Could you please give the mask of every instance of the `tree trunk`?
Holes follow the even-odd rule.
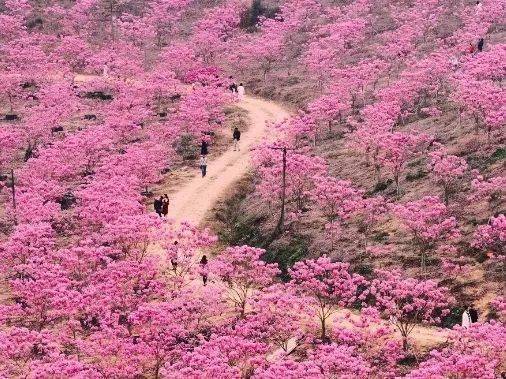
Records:
[[[394,177],[396,188],[396,194],[398,197],[400,193],[399,178],[400,174],[398,173],[396,173]]]
[[[421,253],[421,274],[425,276],[427,272],[427,254],[425,250],[424,249]]]
[[[326,322],[325,318],[321,318],[321,337],[320,335],[322,342],[326,343],[325,342],[327,338],[326,335]]]
[[[12,196],[12,200],[14,212],[14,222],[17,226],[17,205],[16,201],[15,182],[14,171],[15,170],[11,169],[11,183],[12,187],[11,188]]]
[[[443,193],[444,198],[444,202],[447,207],[449,203],[450,192],[449,187],[448,189],[445,185],[444,190],[444,195]]]
[[[403,349],[404,351],[408,351],[409,346],[408,341],[406,336],[404,336],[402,337],[403,343]]]
[[[285,215],[286,192],[286,159],[287,149],[283,147],[283,160],[282,181],[282,185],[281,206],[280,217],[278,223],[276,227],[276,230],[280,233],[282,233],[284,229]]]

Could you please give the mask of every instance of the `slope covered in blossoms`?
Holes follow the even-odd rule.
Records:
[[[504,178],[505,73],[504,2],[359,0],[338,2],[291,0],[273,3],[239,1],[159,0],[0,1],[0,377],[55,378],[497,378],[505,371],[504,282],[505,251]],[[242,218],[255,217],[256,241],[233,216],[221,224],[235,240],[186,222],[176,223],[152,213],[153,194],[166,190],[171,173],[181,169],[194,172],[202,139],[214,150],[234,122],[238,98],[228,87],[232,81],[245,82],[247,91],[279,99],[297,108],[289,119],[268,125],[269,140],[254,147],[251,192],[237,202]],[[463,302],[474,302],[479,311],[479,322],[462,329],[459,325]],[[294,246],[303,238],[309,249],[300,255],[283,254],[280,244]],[[256,247],[235,243],[242,240],[256,243]]]

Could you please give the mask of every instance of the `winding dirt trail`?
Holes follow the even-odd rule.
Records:
[[[289,112],[277,104],[256,98],[247,96],[237,105],[248,112],[250,125],[247,131],[241,134],[240,151],[233,151],[232,143],[227,151],[212,161],[208,161],[206,177],[202,178],[200,171],[196,171],[194,176],[170,195],[169,217],[179,223],[185,220],[197,225],[202,223],[206,215],[233,184],[246,174],[250,166],[251,149],[265,137],[269,136],[267,123],[280,121],[289,116]]]
[[[237,105],[247,111],[250,124],[249,129],[241,135],[240,151],[233,151],[232,145],[221,155],[212,161],[208,161],[207,176],[202,178],[199,170],[195,170],[193,177],[170,194],[169,217],[174,220],[176,224],[186,221],[198,225],[202,223],[208,213],[219,199],[223,197],[229,188],[246,174],[250,166],[251,149],[264,138],[271,139],[277,135],[273,132],[269,132],[267,123],[281,121],[289,116],[289,112],[274,102],[246,96],[244,100]],[[410,336],[418,346],[426,349],[442,343],[447,339],[446,332],[435,328],[417,325]],[[337,319],[347,311],[341,311],[336,314]],[[200,278],[195,283],[200,288]],[[160,253],[161,249],[158,245],[156,250]],[[295,344],[293,339],[290,344]],[[333,317],[330,322],[334,323]]]

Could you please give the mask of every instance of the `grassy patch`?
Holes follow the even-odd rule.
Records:
[[[269,248],[264,255],[263,258],[267,263],[277,263],[281,271],[281,279],[285,281],[289,280],[288,269],[295,263],[303,259],[307,254],[308,250],[307,241],[300,237],[295,237],[290,241],[289,245],[278,247]]]
[[[423,170],[419,170],[415,172],[411,172],[406,175],[406,181],[410,182],[421,179],[427,176],[427,172]]]
[[[378,242],[384,242],[388,240],[389,234],[389,233],[384,231],[380,231],[376,233],[372,236],[373,241]]]
[[[506,148],[497,148],[494,153],[490,156],[490,160],[492,164],[498,162],[498,161],[506,159]]]
[[[372,191],[372,194],[386,190],[393,182],[393,180],[391,179],[389,179],[385,181],[381,181],[377,183]]]
[[[195,140],[193,136],[189,134],[183,134],[176,145],[176,151],[182,158],[186,160],[190,160],[195,159],[198,155],[198,149]]]
[[[457,307],[455,307],[451,309],[449,314],[442,320],[442,326],[445,328],[452,328],[456,325],[460,325],[460,324],[462,320],[463,308]]]
[[[257,247],[261,246],[265,237],[264,237],[259,225],[260,225],[264,218],[260,217],[250,216],[242,214],[243,215],[232,215],[233,217],[228,221],[226,226],[218,231],[218,237],[224,244],[234,246],[247,245]]]
[[[241,15],[240,27],[248,32],[252,33],[256,31],[261,17],[270,18],[274,18],[279,11],[280,11],[278,7],[273,7],[266,5],[260,0],[253,0],[250,7]]]

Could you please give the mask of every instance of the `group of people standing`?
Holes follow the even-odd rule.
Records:
[[[478,52],[482,52],[483,51],[484,43],[484,38],[480,38],[476,44],[476,46],[474,43],[470,43],[469,48],[469,52],[470,54],[474,54]]]
[[[229,79],[231,82],[228,87],[231,92],[237,94],[239,99],[240,100],[242,100],[244,98],[245,94],[245,89],[243,83],[241,83],[238,85],[234,82],[232,77],[230,75]]]

